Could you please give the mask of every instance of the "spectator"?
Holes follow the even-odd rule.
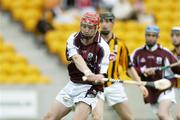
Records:
[[[154,24],[155,22],[155,16],[154,18],[153,14],[147,13],[144,5],[144,1],[142,0],[136,0],[133,6],[134,7],[134,11],[137,16],[137,18],[138,22],[148,24]]]
[[[133,7],[129,2],[128,0],[118,0],[120,1],[116,1],[118,2],[113,6],[112,11],[115,16],[117,19],[125,21],[131,19],[136,20],[137,18],[137,17],[134,11]]]

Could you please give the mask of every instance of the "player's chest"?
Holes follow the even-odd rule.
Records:
[[[146,65],[155,66],[159,66],[163,65],[165,57],[161,54],[157,54],[147,53],[143,53],[145,54],[141,54],[138,58],[138,63],[142,66]]]
[[[92,45],[90,46],[80,47],[78,51],[81,56],[87,61],[91,62],[92,61],[98,57],[98,53],[99,49],[97,45]]]

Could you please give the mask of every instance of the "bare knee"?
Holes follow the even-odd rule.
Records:
[[[92,118],[93,116],[93,120],[103,120],[103,116],[98,114],[93,114]]]
[[[57,120],[58,118],[54,115],[50,113],[47,113],[47,115],[44,115],[46,116],[42,119],[45,120]]]
[[[160,120],[164,120],[168,118],[168,115],[162,112],[158,112],[157,115]]]
[[[180,120],[180,115],[177,115],[176,118],[178,120]]]
[[[122,115],[121,118],[123,120],[133,120],[133,118],[131,114],[125,114],[127,115]]]

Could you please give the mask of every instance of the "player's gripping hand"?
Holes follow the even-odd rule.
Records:
[[[96,84],[104,84],[103,78],[105,77],[101,74],[89,74],[91,75],[84,76],[83,79],[84,81],[88,81],[92,82]]]
[[[156,68],[146,68],[144,71],[145,76],[155,75],[156,71]]]
[[[149,93],[147,89],[144,85],[140,85],[139,87],[141,92],[142,92],[144,98],[148,97],[149,95]]]

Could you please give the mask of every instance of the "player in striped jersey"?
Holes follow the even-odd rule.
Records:
[[[112,31],[115,19],[114,15],[110,12],[105,12],[101,14],[100,13],[101,23],[101,34],[102,36],[110,46],[110,63],[108,69],[107,77],[109,78],[118,79],[123,79],[121,75],[123,75],[122,73],[127,71],[127,72],[134,80],[141,81],[140,78],[133,67],[131,63],[128,50],[125,44],[117,37],[115,35]],[[122,83],[117,83],[107,82],[106,84],[105,82],[104,94],[106,102],[115,109],[119,116],[124,120],[133,120],[133,116],[131,111],[128,105],[128,99],[123,87]],[[146,96],[149,94],[144,86],[140,86],[141,89],[144,95]],[[102,115],[103,111],[102,113],[97,113],[94,115],[94,119],[101,118],[98,116]]]
[[[171,31],[171,37],[172,43],[174,47],[174,49],[172,51],[175,56],[177,56],[177,59],[180,60],[180,27],[173,27]],[[178,120],[180,120],[180,79],[178,79],[177,82],[177,88],[175,89],[176,91],[177,107],[176,118]]]

